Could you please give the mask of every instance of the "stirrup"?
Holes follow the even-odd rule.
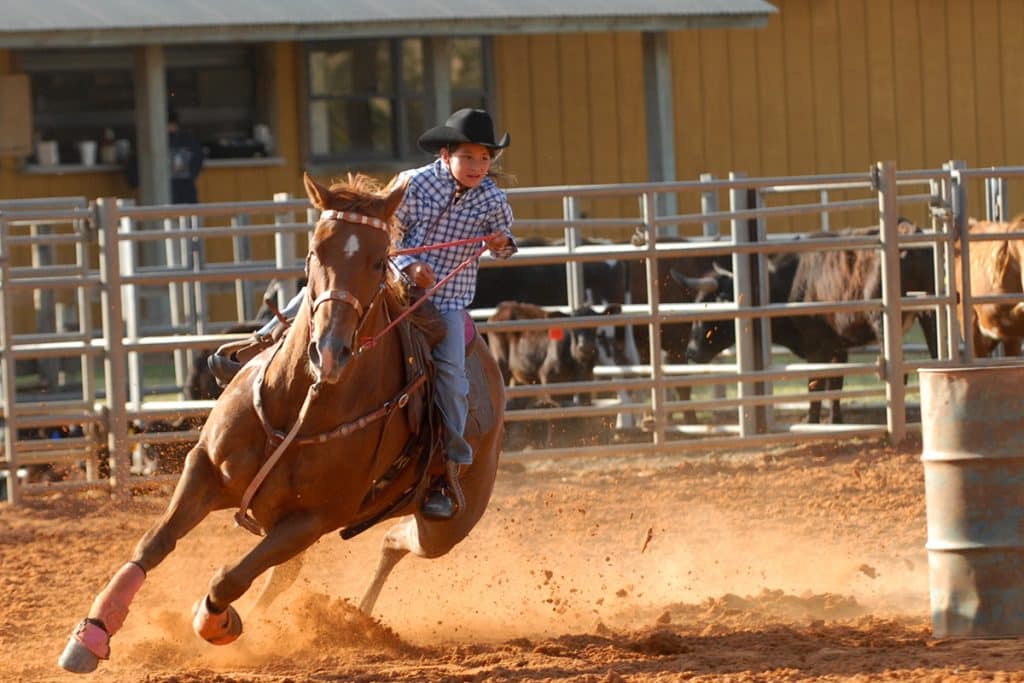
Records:
[[[459,479],[459,464],[448,460],[445,464],[445,473],[443,477],[439,477],[425,495],[420,508],[421,513],[426,519],[441,521],[453,519],[462,513],[466,506],[465,498]]]

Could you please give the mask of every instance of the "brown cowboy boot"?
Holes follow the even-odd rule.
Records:
[[[439,521],[450,520],[461,514],[465,507],[465,497],[459,480],[460,464],[446,459],[444,476],[435,481],[433,486],[426,494],[421,505],[421,512],[425,518]]]

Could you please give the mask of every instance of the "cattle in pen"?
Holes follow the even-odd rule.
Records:
[[[568,316],[557,311],[548,311],[531,303],[507,301],[499,304],[488,322],[504,322],[530,320],[547,320],[550,324],[541,330],[495,331],[487,333],[488,345],[497,361],[507,385],[554,384],[565,382],[584,382],[594,380],[594,368],[602,354],[600,338],[596,327],[566,327],[561,324]],[[575,309],[571,317],[619,314],[622,308],[617,305],[604,307],[601,313],[588,306]],[[591,402],[589,393],[579,393],[572,398],[575,403],[585,405]]]
[[[782,254],[770,261],[769,298],[770,303],[859,301],[881,299],[881,250],[869,249],[829,249]],[[771,340],[789,349],[796,355],[809,362],[846,362],[849,350],[883,339],[882,313],[878,311],[854,311],[844,310],[825,314],[780,316],[770,318]],[[734,319],[695,322],[687,346],[687,355],[694,362],[707,363],[736,342]],[[899,268],[902,297],[914,292],[934,293],[932,249],[909,249],[901,250]],[[686,285],[700,291],[699,301],[734,302],[733,274],[720,270],[702,278],[679,277]],[[904,330],[917,319],[921,326],[932,358],[938,357],[935,316],[933,311],[908,311],[903,314]],[[812,380],[808,384],[810,391],[842,390],[843,376]],[[809,239],[827,239],[844,236],[877,234],[878,228],[862,228],[812,235]],[[820,402],[812,400],[808,414],[808,422],[821,422]],[[831,422],[843,422],[838,397],[831,400]],[[901,221],[899,228],[901,234],[918,231],[911,222]]]
[[[1024,266],[1024,243],[1017,239],[997,240],[971,241],[968,248],[970,267],[970,293],[972,297],[1006,294],[1024,294],[1022,285]],[[1024,302],[972,304],[973,314],[969,330],[964,330],[963,307],[958,305],[957,310],[963,335],[972,335],[974,351],[977,356],[989,356],[1001,342],[1005,356],[1019,356],[1024,335]],[[999,235],[1024,231],[1024,215],[1020,215],[1008,222],[971,221],[968,235]],[[955,246],[957,292],[963,292],[962,246],[959,239]]]

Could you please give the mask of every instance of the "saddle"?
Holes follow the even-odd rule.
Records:
[[[406,380],[411,381],[426,372],[429,379],[423,390],[411,396],[406,408],[410,427],[413,434],[402,453],[375,483],[362,502],[360,519],[339,531],[343,539],[351,538],[386,518],[416,512],[431,483],[446,477],[447,460],[444,451],[444,420],[434,399],[434,365],[430,350],[445,337],[445,327],[440,315],[428,300],[417,309],[418,315],[411,315],[398,324],[405,362]],[[493,408],[487,399],[489,394],[482,363],[472,344],[476,329],[467,313],[466,368],[470,386],[469,411],[464,436],[468,439],[478,438],[492,429],[495,417]],[[403,308],[389,310],[393,315],[405,309],[403,304]]]

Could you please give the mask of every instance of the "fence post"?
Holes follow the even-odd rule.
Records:
[[[98,229],[96,225],[90,225],[92,221],[80,220],[75,222],[75,229],[81,233],[83,238],[76,243],[76,260],[80,268],[83,279],[89,275],[92,255],[94,245],[99,250],[97,245]],[[94,298],[101,294],[100,287],[80,287],[77,291],[79,330],[90,346],[94,335],[93,310]],[[82,353],[80,361],[82,392],[83,399],[88,400],[91,405],[95,405],[97,396],[96,385],[96,359],[93,353]],[[96,459],[91,457],[86,459],[86,476],[88,481],[94,481],[97,477]],[[94,423],[93,430],[98,427]],[[97,307],[100,301],[96,301]]]
[[[947,305],[937,305],[935,309],[936,318],[937,352],[938,359],[954,359],[953,350],[958,347],[958,341],[954,339],[956,327],[955,320],[951,322],[951,307]],[[956,290],[949,277],[952,272],[949,262],[951,257],[948,240],[943,239],[931,245],[935,267],[933,275],[933,286],[937,295],[947,295]],[[943,207],[947,204],[948,182],[931,179],[929,183],[929,192],[932,197],[933,207],[937,198]],[[933,231],[939,234],[948,235],[948,217],[938,220],[936,212],[932,211],[930,225]],[[940,231],[939,223],[943,224]]]
[[[207,267],[205,257],[206,248],[205,241],[200,237],[201,223],[198,216],[187,216],[188,228],[192,235],[188,243],[190,247],[189,257],[192,271],[198,275],[206,271]],[[207,285],[204,281],[197,279],[193,284],[193,301],[194,327],[198,334],[206,334],[208,327],[209,319],[207,293]]]
[[[656,248],[657,242],[657,228],[655,220],[657,216],[657,207],[656,192],[648,191],[641,196],[642,218],[647,235],[646,278],[648,301],[651,318],[649,325],[649,344],[651,371],[653,385],[651,393],[652,411],[654,421],[653,442],[656,446],[664,444],[667,418],[665,403],[665,392],[664,371],[662,362],[661,324],[658,312],[660,298],[658,272],[659,266]]]
[[[291,267],[295,253],[295,234],[290,232],[274,232],[275,248],[275,266],[280,271]],[[277,291],[277,308],[282,309],[298,291],[296,281],[279,279]],[[282,214],[275,214],[274,220],[275,226],[282,226],[294,222],[294,214],[290,212]],[[278,202],[286,202],[292,200],[292,194],[285,192],[278,192],[273,195],[273,201]]]
[[[49,244],[45,244],[43,238],[53,233],[52,225],[43,223],[32,223],[29,227],[31,236],[35,238],[31,247],[32,268],[45,270],[49,266],[54,266],[54,248]],[[40,288],[33,292],[35,308],[37,333],[53,333],[58,331],[54,315],[55,299],[54,289]],[[36,361],[39,374],[49,391],[56,391],[58,383],[59,360],[52,358],[43,358]]]
[[[17,434],[16,401],[16,377],[14,356],[12,351],[14,344],[13,336],[14,316],[13,295],[11,290],[10,263],[10,256],[7,244],[8,224],[0,212],[0,296],[2,300],[3,319],[0,323],[0,381],[2,384],[4,413],[3,436],[4,453],[7,461],[6,497],[12,506],[17,506],[21,499],[18,476],[19,464],[16,449]]]
[[[737,369],[739,373],[746,373],[755,369],[754,354],[755,348],[753,330],[753,318],[736,317],[734,322],[735,326]],[[752,297],[753,290],[749,255],[733,252],[734,300],[737,307],[749,307],[755,304]],[[757,430],[755,414],[751,406],[740,405],[737,410],[741,437],[746,437],[755,434]],[[733,244],[749,243],[748,221],[734,218],[730,222]],[[729,191],[730,203],[730,210],[734,212],[747,209],[747,190],[732,186]],[[742,379],[737,385],[738,397],[744,398],[754,395],[754,384]],[[729,180],[739,180],[745,178],[745,174],[730,172]]]
[[[124,285],[124,291],[118,289],[119,296],[123,296],[124,326],[124,334],[131,342],[137,342],[141,333],[140,309],[139,302],[142,288],[134,284]],[[116,239],[117,226],[114,227],[114,235],[104,244],[109,244],[115,250],[118,261],[117,274],[119,284],[122,275],[133,276],[136,270],[136,243],[130,239],[122,240]],[[132,352],[127,358],[126,367],[128,387],[128,398],[134,410],[140,410],[142,401],[142,374],[140,353]],[[121,216],[118,222],[124,233],[134,233],[135,221],[127,216]],[[134,205],[134,199],[112,200],[117,208]],[[100,207],[108,213],[100,215],[119,215],[121,212],[111,212],[112,206],[106,205]]]
[[[701,192],[701,213],[705,214],[718,212],[718,196],[715,190]],[[702,224],[703,234],[706,237],[719,237],[721,232],[718,221],[707,221]],[[710,173],[702,173],[698,176],[701,183],[709,183],[714,181],[714,175]]]
[[[252,261],[252,246],[251,239],[248,235],[240,234],[245,226],[249,225],[249,219],[246,214],[231,216],[231,227],[239,231],[232,236],[233,258],[235,264],[244,264]],[[238,322],[250,320],[259,306],[254,305],[254,282],[250,279],[240,279],[234,281],[236,312]]]
[[[567,300],[570,310],[575,310],[581,307],[586,303],[592,304],[597,302],[587,302],[584,285],[583,270],[583,263],[576,261],[568,261],[566,265],[567,287]],[[564,236],[567,251],[570,255],[575,252],[576,248],[582,241],[574,222],[580,218],[577,197],[567,196],[563,198],[563,217],[566,221]]]
[[[894,161],[877,163],[874,170],[881,224],[879,232],[882,250],[882,271],[883,338],[882,347],[885,369],[887,409],[887,429],[891,443],[898,444],[906,437],[906,426],[901,297],[900,262],[896,174]]]
[[[170,320],[175,334],[185,333],[184,325],[185,319],[183,302],[190,288],[179,282],[169,282],[168,286]],[[185,384],[189,369],[189,358],[184,349],[175,349],[173,353],[176,387],[179,387],[178,398],[184,400],[184,394],[181,390]],[[183,265],[182,242],[180,238],[173,236],[164,241],[165,262],[169,268],[179,268]],[[180,221],[168,218],[162,220],[164,232],[174,236],[175,232],[180,236]],[[177,224],[179,229],[175,230]]]
[[[971,298],[970,248],[968,218],[968,197],[964,181],[959,172],[966,164],[962,161],[949,161],[948,166],[950,174],[951,234],[949,245],[950,262],[955,269],[955,260],[956,243],[959,242],[960,260],[960,275],[959,304],[961,308],[963,353],[961,357],[961,361],[970,362],[974,360],[975,354],[973,335],[971,331],[974,325],[974,314]],[[951,272],[951,282],[956,282],[955,274]]]
[[[112,198],[99,198],[96,203],[97,223],[99,227],[100,279],[104,285],[101,289],[101,308],[103,315],[103,330],[107,348],[105,363],[106,404],[108,414],[108,429],[107,434],[113,493],[120,497],[127,495],[127,486],[130,473],[127,411],[128,398],[126,388],[128,372],[128,366],[124,343],[123,296],[119,252],[117,199]]]
[[[754,353],[755,369],[764,370],[772,365],[772,351],[771,320],[765,316],[754,321],[753,327],[755,344]],[[752,288],[757,306],[770,305],[770,288],[768,262],[764,252],[749,254],[752,270]],[[758,433],[765,433],[772,429],[774,422],[774,412],[766,405],[756,406],[756,423]],[[765,219],[761,216],[748,220],[748,233],[752,241],[763,243],[767,240]],[[760,189],[750,188],[747,192],[747,204],[749,209],[760,209],[763,205]],[[766,396],[773,393],[773,382],[756,382],[755,389],[758,396]]]

